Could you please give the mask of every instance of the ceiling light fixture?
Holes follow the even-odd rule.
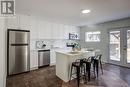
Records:
[[[84,14],[89,13],[92,11],[90,10],[82,10],[83,15]]]

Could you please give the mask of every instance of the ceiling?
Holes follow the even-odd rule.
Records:
[[[119,19],[123,18],[130,17],[130,0],[15,0],[16,6],[16,13],[32,15],[40,16],[46,20],[58,22],[65,24],[73,25],[78,26],[80,26],[84,25],[100,23],[110,21]],[[80,12],[84,9],[90,9],[91,11],[91,13],[87,14],[83,14]]]

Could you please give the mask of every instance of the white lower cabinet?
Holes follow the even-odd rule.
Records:
[[[38,52],[33,50],[33,51],[30,52],[30,70],[33,70],[38,69]],[[50,50],[50,66],[57,64],[56,63],[56,55],[55,51],[57,50],[52,50],[54,49]]]
[[[50,53],[50,65],[55,65],[56,63],[56,55],[55,50],[51,50]]]
[[[38,52],[36,51],[31,51],[30,54],[30,68],[31,70],[38,69]]]

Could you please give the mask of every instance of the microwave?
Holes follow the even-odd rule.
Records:
[[[79,34],[77,33],[69,33],[69,39],[72,40],[79,39]]]

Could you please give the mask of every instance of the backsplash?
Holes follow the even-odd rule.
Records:
[[[36,48],[41,49],[41,48],[45,48],[47,46],[43,46],[45,45],[44,42],[45,41],[36,41]]]
[[[69,48],[65,45],[68,43],[74,43],[79,41],[75,40],[54,40],[48,39],[50,40],[45,39],[41,39],[39,40],[31,40],[30,43],[30,48],[31,50],[42,49],[48,49],[59,48],[64,49]]]

